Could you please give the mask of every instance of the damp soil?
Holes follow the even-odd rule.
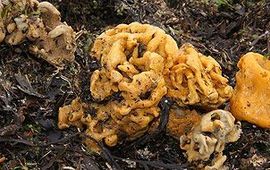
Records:
[[[179,147],[179,141],[167,135],[164,131],[167,119],[166,114],[169,106],[167,102],[159,103],[162,109],[161,120],[157,133],[145,134],[141,139],[134,141],[125,141],[120,145],[114,148],[107,148],[101,143],[102,152],[100,155],[87,151],[81,142],[85,137],[78,129],[72,128],[62,131],[57,128],[57,114],[59,107],[69,103],[78,96],[86,102],[92,102],[89,87],[89,79],[93,71],[99,68],[99,63],[91,59],[88,52],[96,36],[106,29],[121,23],[128,23],[135,21],[152,24],[160,27],[177,40],[179,45],[189,41],[204,54],[213,56],[221,65],[225,76],[229,78],[231,86],[235,85],[234,77],[237,70],[237,63],[241,55],[249,51],[255,51],[269,57],[270,51],[270,2],[262,0],[208,0],[201,1],[187,0],[81,0],[50,0],[60,11],[63,19],[78,32],[78,47],[76,51],[76,61],[65,66],[64,70],[58,70],[41,59],[34,56],[27,51],[27,42],[17,46],[0,45],[0,169],[89,169],[93,170],[104,169],[196,169],[197,165],[188,163],[184,154]],[[227,145],[224,153],[227,157],[226,166],[230,169],[270,169],[270,130],[259,128],[246,122],[242,122],[243,133],[237,142]],[[114,95],[116,99],[120,96]]]

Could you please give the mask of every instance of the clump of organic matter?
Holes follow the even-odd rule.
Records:
[[[223,155],[223,151],[226,143],[233,142],[237,141],[239,139],[241,132],[241,125],[239,121],[235,123],[235,119],[230,112],[222,110],[214,110],[202,116],[200,123],[193,128],[191,132],[186,135],[180,136],[180,145],[181,149],[186,150],[189,162],[190,161],[204,160],[205,161],[209,159],[211,155],[215,153],[217,156],[214,158],[212,166],[206,166],[206,169],[220,169],[225,161],[227,157]]]
[[[238,64],[239,70],[236,75],[236,85],[234,93],[230,101],[231,111],[236,118],[240,120],[244,120],[257,125],[264,128],[270,128],[270,112],[269,114],[270,106],[270,98],[269,100],[270,92],[270,60],[263,56],[257,53],[250,52],[244,55],[240,60]]]
[[[57,67],[61,67],[67,62],[72,62],[74,59],[74,53],[76,48],[75,37],[75,33],[72,28],[65,23],[61,22],[60,13],[53,5],[48,2],[39,2],[35,0],[7,0],[2,2],[2,6],[0,8],[1,17],[0,18],[0,42],[4,42],[10,45],[18,45],[28,40],[30,43],[29,49],[31,53],[35,54],[48,62],[53,65]]]
[[[228,81],[224,76],[223,78],[221,68],[215,59],[210,56],[205,56],[197,51],[191,44],[184,44],[180,49],[178,55],[174,60],[173,67],[170,69],[169,76],[166,77],[168,92],[167,96],[172,97],[180,106],[195,105],[200,106],[204,108],[216,108],[228,100],[231,96],[233,91],[232,87],[228,85]]]
[[[165,33],[162,29],[148,24],[142,24],[136,22],[129,24],[121,24],[113,28],[106,31],[96,38],[90,53],[91,56],[100,61],[101,65],[100,69],[93,72],[90,79],[90,91],[93,98],[96,102],[104,102],[101,104],[90,104],[89,107],[94,107],[96,111],[96,115],[81,115],[81,122],[87,126],[86,134],[94,139],[98,141],[104,140],[108,146],[114,146],[121,141],[122,138],[130,139],[134,139],[143,135],[146,131],[155,129],[160,116],[160,109],[158,105],[161,100],[164,96],[172,97],[180,106],[189,105],[217,107],[224,102],[230,97],[232,89],[228,84],[227,78],[222,77],[220,67],[216,61],[210,57],[206,57],[196,51],[192,45],[188,44],[183,45],[179,50],[177,44],[173,38]],[[201,116],[187,113],[187,118],[171,117],[170,122],[185,120],[188,121],[180,127],[171,127],[172,133],[183,131],[182,129],[192,128],[193,123],[195,123]],[[87,139],[87,143],[90,149],[96,148],[91,139]],[[110,99],[115,93],[120,96],[119,100]],[[195,120],[190,126],[190,116],[194,116]],[[73,105],[60,108],[60,112],[66,109]],[[167,89],[170,89],[170,93],[167,93]],[[73,114],[68,111],[66,114]]]

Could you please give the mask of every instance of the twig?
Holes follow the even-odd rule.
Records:
[[[100,147],[102,152],[101,152],[100,156],[101,156],[110,163],[110,164],[114,170],[120,170],[122,169],[119,165],[114,159],[114,158],[111,154],[109,150],[103,145],[103,143],[97,141],[93,138],[89,136],[84,134],[83,136],[90,139],[94,142]]]
[[[35,144],[29,141],[22,139],[9,139],[1,138],[0,140],[0,144],[2,142],[12,142],[24,144],[30,146],[37,146]]]
[[[251,51],[254,47],[254,45],[256,45],[260,39],[261,39],[269,34],[269,31],[264,31],[266,32],[256,38],[255,40],[250,43],[251,48],[248,50]]]
[[[73,137],[77,136],[81,134],[81,132],[76,132],[78,133],[73,134],[58,140],[51,142],[50,142],[46,144],[37,145],[39,146],[42,147],[49,146],[53,144],[56,144],[64,142],[71,139],[71,138],[75,138]]]

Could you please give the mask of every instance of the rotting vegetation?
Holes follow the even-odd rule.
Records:
[[[160,109],[158,105],[163,97],[168,97],[181,107],[197,106],[203,109],[215,109],[231,97],[232,93],[232,88],[227,84],[228,80],[222,76],[219,64],[210,56],[207,57],[197,52],[191,44],[183,44],[179,50],[175,41],[161,29],[148,24],[143,24],[136,22],[129,24],[121,24],[113,28],[106,31],[96,38],[90,54],[101,63],[101,69],[95,70],[90,79],[90,91],[94,101],[88,105],[95,105],[95,114],[91,115],[83,113],[90,109],[80,103],[78,99],[73,100],[70,105],[59,108],[59,128],[63,129],[72,125],[82,129],[82,124],[86,125],[85,133],[92,138],[86,140],[85,143],[90,150],[98,152],[102,149],[95,143],[103,141],[105,144],[111,147],[115,146],[123,140],[133,140],[140,137],[147,131],[151,133],[157,129],[157,122],[161,122],[160,117]],[[191,133],[194,138],[185,141],[194,141],[189,149],[185,148],[188,152],[189,161],[196,160],[202,160],[207,161],[217,145],[217,150],[219,156],[214,158],[212,166],[205,166],[209,169],[218,169],[223,166],[226,156],[221,156],[226,143],[238,141],[241,131],[239,126],[235,131],[234,119],[231,113],[218,110],[212,114],[217,120],[213,121],[213,129],[206,128],[202,127],[202,133],[207,132],[212,133],[220,128],[219,134],[213,137],[206,135],[196,134],[200,132]],[[198,153],[191,156],[189,151],[197,147],[202,155],[205,149],[207,157],[200,157]],[[210,112],[210,116],[203,116],[200,123],[204,124],[211,123],[212,115]],[[117,92],[121,100],[111,100],[105,101],[106,98],[110,97]],[[183,131],[188,128],[181,124],[179,127],[173,127],[178,131]],[[185,115],[187,120],[192,119],[193,115],[190,116],[188,111]],[[193,124],[188,124],[193,132]],[[103,102],[102,105],[94,102],[99,101]],[[169,119],[173,119],[167,112]],[[185,134],[190,132],[186,130]],[[225,136],[224,140],[221,136]]]
[[[75,39],[75,33],[71,27],[61,22],[60,13],[53,5],[47,2],[39,2],[35,0],[18,0],[14,1],[10,0],[2,1],[2,6],[0,10],[1,16],[0,24],[1,28],[0,37],[0,42],[3,41],[9,45],[18,45],[25,41],[31,42],[29,46],[29,51],[34,54],[39,56],[43,59],[57,67],[61,67],[66,62],[70,62],[74,60],[74,53],[76,48]]]
[[[85,103],[92,100],[89,94],[89,78],[92,71],[99,67],[97,62],[86,57],[88,45],[96,35],[101,33],[106,27],[124,22],[139,21],[157,25],[164,29],[180,43],[191,42],[204,54],[214,56],[221,65],[225,75],[229,76],[231,85],[234,85],[234,78],[236,63],[240,55],[252,49],[267,55],[267,30],[269,26],[269,4],[262,1],[255,4],[251,2],[232,2],[231,6],[226,6],[219,9],[212,5],[190,2],[168,1],[169,3],[162,1],[121,1],[111,1],[111,5],[101,5],[103,1],[96,1],[96,8],[92,8],[92,1],[68,1],[64,3],[54,2],[62,14],[62,18],[78,31],[85,28],[91,31],[80,37],[78,44],[79,47],[76,52],[75,64],[67,65],[64,71],[56,72],[53,67],[35,58],[24,49],[29,45],[25,42],[10,49],[5,45],[1,45],[1,97],[1,104],[0,123],[2,128],[12,124],[1,138],[1,143],[4,148],[1,152],[1,160],[6,159],[3,168],[22,167],[32,168],[37,167],[49,168],[70,167],[98,168],[105,169],[109,166],[131,169],[135,167],[140,168],[167,168],[175,169],[195,166],[189,164],[179,149],[177,141],[162,132],[154,136],[146,134],[142,137],[148,142],[136,141],[131,143],[125,142],[118,147],[122,149],[115,148],[109,151],[102,146],[102,155],[89,154],[81,149],[79,135],[74,128],[64,131],[57,131],[55,120],[57,109],[65,103],[69,103],[79,95]],[[267,168],[269,159],[269,131],[251,125],[243,121],[243,134],[239,141],[227,147],[224,152],[227,157],[225,164],[232,168]],[[166,110],[167,102],[162,102],[161,106]],[[105,9],[104,15],[99,13],[99,9]],[[89,15],[94,23],[89,25]],[[178,19],[182,22],[173,19],[169,20],[165,16]],[[67,6],[70,9],[83,9],[81,10],[66,10]],[[162,122],[166,122],[166,116],[162,118]],[[110,98],[118,99],[117,94]],[[21,119],[21,113],[24,113],[24,119]],[[20,73],[15,78],[13,73]],[[90,109],[87,114],[94,114]],[[84,10],[90,14],[83,15]],[[119,11],[115,10],[120,6]]]

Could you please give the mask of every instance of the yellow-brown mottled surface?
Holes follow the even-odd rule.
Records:
[[[206,108],[217,107],[223,103],[230,97],[232,89],[228,84],[228,80],[222,76],[220,66],[213,58],[204,56],[200,53],[190,44],[185,44],[179,49],[174,39],[159,28],[148,24],[142,24],[136,22],[129,24],[121,24],[113,28],[106,31],[96,38],[90,53],[91,56],[100,61],[101,65],[100,69],[94,71],[90,79],[90,91],[94,100],[98,101],[107,101],[102,104],[95,104],[96,115],[88,115],[82,119],[83,123],[87,125],[86,134],[98,141],[104,140],[108,146],[114,146],[121,141],[123,135],[127,139],[134,139],[142,135],[154,125],[153,121],[158,121],[160,114],[160,109],[157,105],[164,96],[172,97],[180,106],[187,106],[194,105]],[[180,137],[186,130],[187,132],[201,117],[195,112],[186,111],[184,115],[179,115],[176,110],[172,110],[173,113],[170,117],[168,128],[172,135]],[[106,100],[116,93],[120,95],[121,100]],[[88,141],[90,149],[93,145]],[[167,93],[167,89],[170,89],[170,93]]]
[[[48,2],[39,2],[35,0],[20,0],[14,1],[8,0],[3,2],[3,6],[0,7],[0,11],[2,16],[0,18],[0,42],[6,41],[5,42],[10,45],[17,45],[21,44],[26,41],[32,42],[29,48],[30,52],[42,58],[51,64],[57,67],[61,67],[67,62],[72,62],[74,59],[74,54],[76,47],[75,37],[75,33],[71,27],[62,22],[61,23],[60,13],[53,5]]]
[[[167,96],[171,97],[181,106],[192,105],[196,105],[201,106],[205,108],[216,108],[226,101],[231,97],[233,91],[232,87],[228,85],[228,80],[222,76],[221,66],[210,56],[205,56],[197,51],[191,44],[184,44],[180,49],[178,54],[174,61],[173,67],[171,68],[168,76],[165,76],[168,89],[168,93]]]
[[[267,58],[257,53],[253,53],[251,52],[244,55],[239,61],[238,66],[240,70],[236,75],[236,85],[233,96],[230,101],[231,111],[236,118],[240,120],[244,120],[257,125],[264,128],[270,128],[270,97],[269,99],[270,93],[270,62]]]
[[[178,108],[171,108],[169,114],[169,120],[167,126],[167,132],[174,137],[178,139],[183,135],[189,133],[194,126],[199,123],[201,119],[201,115],[199,114],[194,110],[190,110]]]

